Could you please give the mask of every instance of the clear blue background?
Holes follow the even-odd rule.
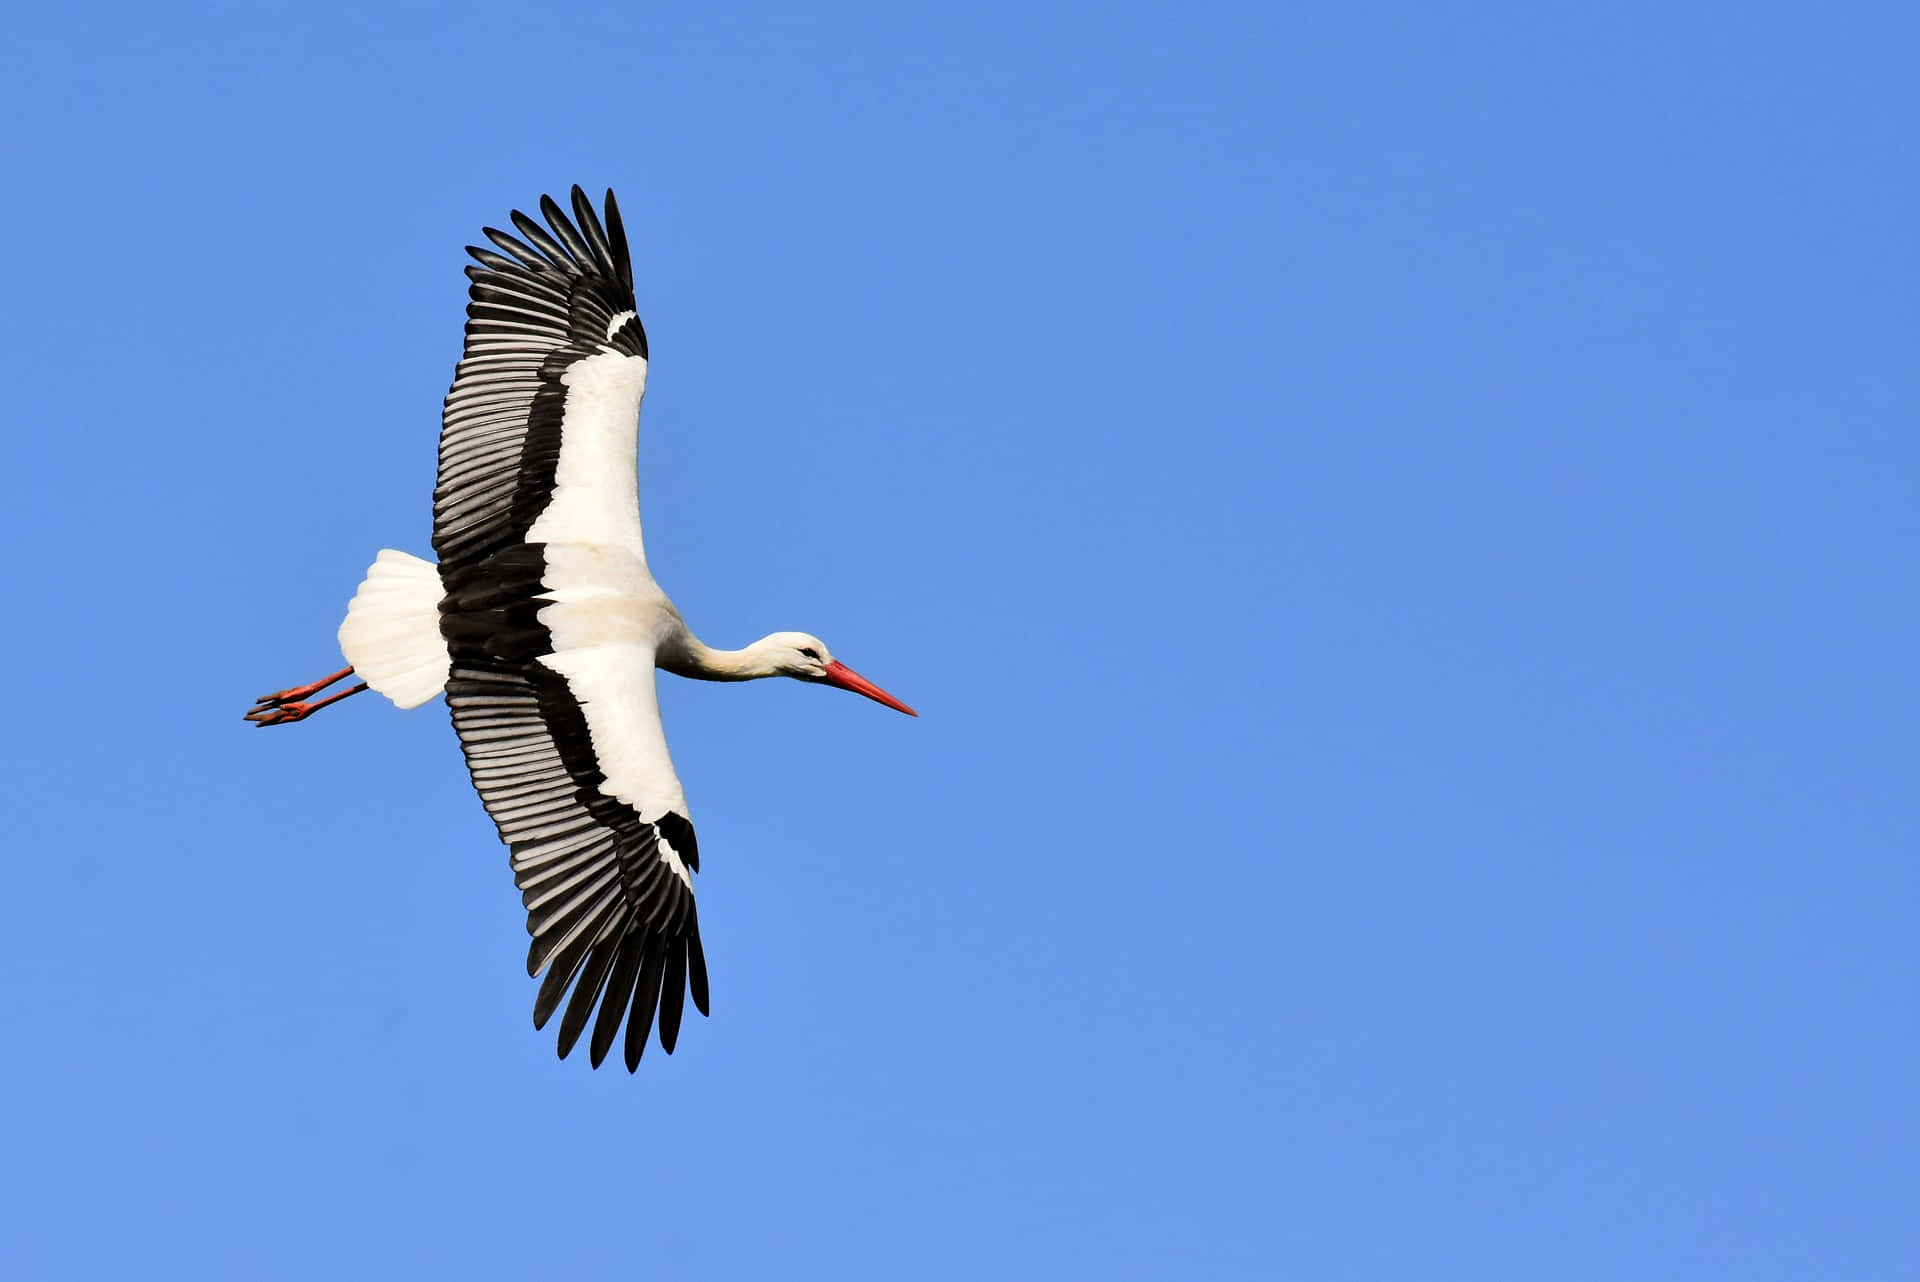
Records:
[[[713,1278],[1899,1279],[1920,1276],[1916,819],[1916,106],[1912,7],[1634,4],[620,5],[40,7],[13,14],[0,63],[5,247],[8,828],[0,1275],[36,1279]],[[361,698],[293,731],[254,732],[239,717],[255,694],[332,669],[341,608],[378,546],[426,550],[438,407],[459,345],[462,247],[486,223],[576,181],[622,194],[655,358],[642,447],[649,548],[661,579],[713,643],[804,627],[924,711],[920,722],[794,682],[718,688],[664,679],[668,725],[701,833],[715,1012],[634,1077],[563,1062],[530,1024],[521,908],[440,706],[406,714]]]

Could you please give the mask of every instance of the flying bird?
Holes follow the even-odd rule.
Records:
[[[383,548],[353,597],[337,637],[348,666],[321,680],[261,697],[245,718],[261,726],[292,724],[369,687],[405,709],[444,694],[474,785],[506,845],[527,915],[529,976],[544,976],[533,1007],[538,1029],[562,1006],[557,1052],[565,1059],[592,1021],[589,1059],[598,1068],[625,1022],[624,1061],[636,1070],[657,1016],[659,1045],[674,1051],[688,993],[703,1016],[709,1009],[708,977],[693,893],[699,846],[660,720],[654,669],[715,682],[783,676],[851,691],[912,716],[914,710],[840,662],[816,635],[777,631],[740,650],[713,649],[696,637],[650,573],[643,545],[637,482],[638,417],[648,372],[648,340],[637,310],[628,242],[613,192],[606,193],[604,223],[580,187],[573,187],[572,217],[547,195],[538,204],[546,224],[513,210],[514,234],[486,227],[493,248],[473,247],[464,349],[443,407],[431,540],[438,563]],[[315,696],[352,676],[359,682],[324,699]]]

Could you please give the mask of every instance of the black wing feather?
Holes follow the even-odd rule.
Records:
[[[619,947],[619,939],[607,938],[595,944],[580,974],[560,1027],[557,1044],[559,1057],[564,1059],[571,1051],[601,997],[607,977]]]
[[[518,210],[513,210],[510,216],[515,228],[527,242],[543,255],[552,267],[564,273],[576,273],[582,270],[582,265],[574,261],[557,239],[530,216]]]
[[[703,948],[698,930],[697,913],[687,936],[689,989],[695,1006],[704,1017],[710,1015],[708,977]]]
[[[624,1057],[629,1072],[635,1071],[643,1055],[654,1021],[665,961],[665,944],[657,938],[646,940],[643,967],[635,988],[625,1036]]]
[[[590,250],[588,244],[556,201],[549,195],[542,194],[540,207],[554,236],[565,250],[574,267],[582,271],[601,272],[603,267]]]
[[[571,190],[571,201],[575,223],[589,248],[591,259],[598,271],[619,280],[619,271],[615,263],[611,246],[591,202],[582,188],[576,185]]]
[[[666,964],[662,984],[659,1018],[661,1047],[669,1054],[673,1053],[682,1020],[686,970],[686,948],[683,940],[670,939],[666,946]]]
[[[623,221],[612,191],[609,189],[606,194],[607,231],[613,252],[613,261],[617,271],[617,278],[631,295],[634,290],[634,281],[628,242]]]
[[[645,949],[645,938],[631,935],[622,939],[601,1002],[590,1045],[590,1062],[595,1069],[603,1062],[631,1002],[634,986]]]
[[[514,259],[521,268],[542,272],[548,271],[551,265],[536,251],[509,233],[489,226],[482,229],[485,236]]]

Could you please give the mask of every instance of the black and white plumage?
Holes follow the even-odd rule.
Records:
[[[557,1047],[564,1058],[591,1024],[590,1061],[598,1067],[625,1023],[624,1062],[636,1069],[656,1018],[663,1050],[675,1049],[687,994],[707,1014],[708,980],[693,887],[700,856],[689,809],[664,739],[654,682],[655,667],[714,681],[785,675],[849,689],[911,714],[912,710],[834,660],[822,641],[805,633],[775,633],[740,651],[712,650],[694,637],[651,575],[644,553],[637,493],[637,422],[648,371],[648,339],[637,314],[629,246],[611,191],[602,218],[577,186],[570,215],[549,197],[539,202],[545,225],[515,210],[515,234],[486,228],[492,248],[473,247],[465,346],[444,406],[432,534],[439,565],[383,549],[351,605],[339,637],[350,667],[327,681],[263,697],[248,718],[267,725],[297,721],[345,694],[308,704],[307,697],[351,672],[400,706],[415,707],[443,690],[475,786],[506,845],[527,914],[529,975],[544,975],[533,1010],[539,1028],[563,1005]]]
[[[574,599],[553,614],[595,613],[596,598],[658,594],[645,565],[638,509],[635,426],[646,379],[648,344],[636,312],[629,252],[617,207],[609,200],[605,230],[579,188],[574,189],[575,228],[551,197],[541,201],[552,235],[517,210],[512,220],[525,239],[487,229],[499,252],[474,247],[465,348],[444,406],[433,538],[445,594],[439,622],[451,662],[446,697],[476,787],[510,850],[528,915],[530,976],[548,970],[535,1005],[535,1026],[543,1026],[578,974],[558,1035],[564,1057],[600,1003],[590,1054],[597,1066],[627,1013],[626,1059],[637,1066],[658,1007],[661,1047],[674,1049],[687,986],[703,1015],[709,999],[690,874],[699,866],[691,822],[662,736],[620,745],[626,780],[610,780],[597,756],[582,701],[596,696],[620,706],[624,725],[660,727],[650,657],[638,652],[659,642],[658,620],[635,616],[625,628],[581,645],[560,617],[541,618],[559,592]],[[566,650],[576,675],[540,660]]]

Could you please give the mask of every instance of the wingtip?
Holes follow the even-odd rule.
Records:
[[[608,234],[616,268],[622,283],[630,293],[634,291],[634,284],[630,248],[622,217],[613,190],[609,187],[606,192],[605,211],[606,230]]]
[[[703,1017],[710,1017],[709,1002],[709,981],[703,947],[699,935],[696,909],[689,931],[688,948],[688,974],[690,991],[695,1007]]]

